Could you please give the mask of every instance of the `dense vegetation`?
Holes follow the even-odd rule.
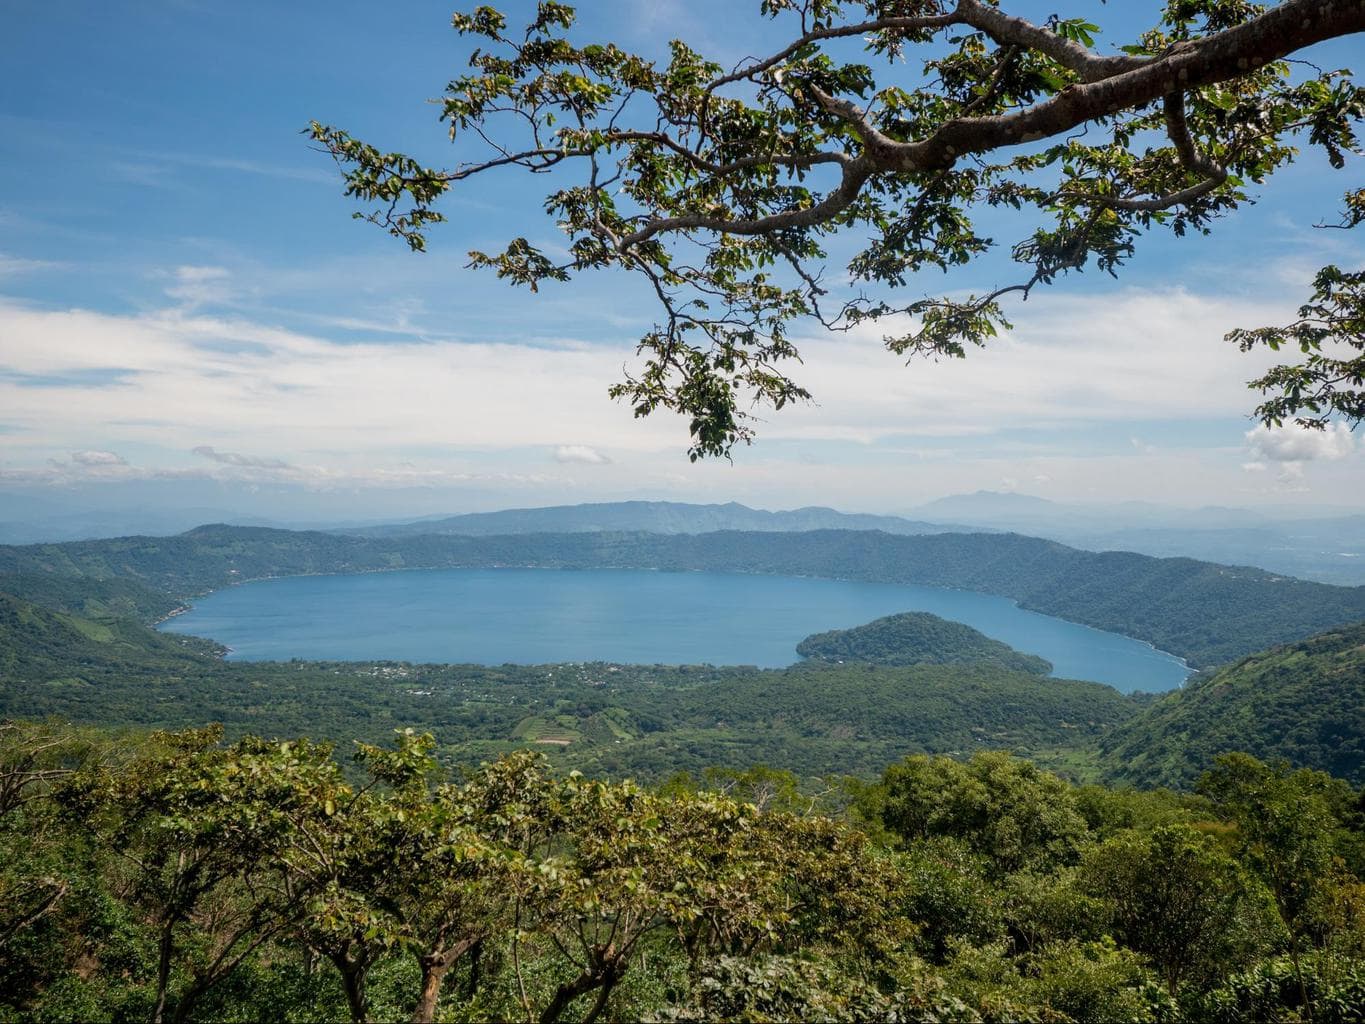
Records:
[[[1101,740],[1105,758],[1117,778],[1140,785],[1179,785],[1192,781],[1214,753],[1239,748],[1261,757],[1286,758],[1297,764],[1312,764],[1359,785],[1365,784],[1365,623],[1255,654],[1220,671],[1195,677],[1183,689],[1164,696],[1144,714]]]
[[[0,671],[5,682],[4,701],[16,699],[25,683],[39,683],[56,692],[66,685],[89,687],[119,686],[129,673],[145,674],[146,670],[179,674],[191,673],[205,663],[213,664],[221,648],[199,638],[170,636],[153,631],[132,620],[116,617],[86,618],[50,609],[0,593]]]
[[[312,740],[221,742],[217,729],[133,735],[7,722],[0,733],[0,1019],[153,1021],[342,1020],[651,1020],[1194,1021],[1357,1020],[1365,1000],[1362,794],[1320,773],[1268,766],[1242,754],[1219,759],[1190,797],[1078,788],[1006,754],[980,754],[966,762],[915,756],[892,764],[877,783],[803,793],[794,776],[773,770],[714,775],[705,787],[682,775],[656,789],[555,774],[529,751],[444,779],[428,738],[404,730],[392,744],[360,746],[350,766]]]
[[[803,658],[834,663],[854,661],[883,665],[990,663],[1015,671],[1047,675],[1052,672],[1052,664],[1041,657],[1025,654],[985,635],[971,627],[925,612],[909,612],[881,618],[861,626],[811,635],[797,644],[797,651]]]
[[[178,600],[166,592],[149,587],[129,578],[113,577],[73,576],[44,572],[0,576],[0,591],[55,611],[91,619],[126,618],[145,623],[159,621],[182,607]]]
[[[238,581],[269,576],[424,567],[540,566],[566,568],[614,567],[771,573],[951,587],[1004,595],[1030,609],[1145,640],[1202,668],[1224,663],[1275,643],[1299,640],[1320,631],[1365,619],[1365,587],[1347,588],[1292,579],[1252,568],[1222,566],[1182,558],[1160,559],[1124,552],[1091,553],[1020,535],[954,534],[895,536],[873,531],[730,532],[690,535],[592,533],[491,537],[431,536],[367,538],[253,528],[210,526],[169,538],[129,538],[0,548],[0,591],[11,574],[46,574],[131,581],[182,599]]]

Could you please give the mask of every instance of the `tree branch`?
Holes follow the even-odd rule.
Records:
[[[1365,30],[1365,4],[1357,0],[1289,0],[1281,5],[1241,25],[1176,48],[1164,56],[1130,70],[1068,88],[1032,108],[1012,114],[950,120],[921,142],[894,143],[889,152],[875,160],[877,171],[925,171],[950,166],[963,156],[1028,143],[1065,133],[1089,121],[1150,104],[1168,94],[1227,81],[1317,42]]]

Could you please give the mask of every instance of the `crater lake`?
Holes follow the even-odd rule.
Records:
[[[1026,610],[1001,596],[930,587],[749,574],[608,569],[570,570],[508,568],[421,570],[282,578],[245,583],[201,597],[190,610],[163,623],[163,631],[208,637],[228,646],[233,660],[388,660],[431,663],[522,664],[593,661],[642,664],[700,664],[780,667],[799,661],[795,645],[810,633],[855,626],[897,612],[925,611],[966,624],[1017,649],[1052,661],[1055,676],[1104,682],[1124,692],[1170,690],[1181,685],[1190,671],[1180,659],[1133,639]]]

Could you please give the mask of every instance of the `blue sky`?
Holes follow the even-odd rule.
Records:
[[[1120,282],[1076,277],[1014,311],[1017,331],[964,363],[901,365],[868,336],[831,339],[807,330],[802,375],[819,404],[772,417],[734,464],[689,465],[683,424],[661,416],[640,424],[604,396],[654,311],[631,281],[586,278],[532,297],[464,268],[464,252],[520,234],[550,240],[555,228],[538,212],[544,182],[508,173],[454,194],[424,256],[351,219],[332,165],[299,134],[311,118],[340,125],[377,144],[453,163],[431,104],[466,53],[443,4],[116,2],[10,1],[0,42],[0,493],[129,493],[200,495],[268,515],[271,493],[305,491],[340,518],[410,507],[413,514],[632,496],[899,511],[944,494],[988,487],[1082,502],[1152,497],[1184,504],[1362,506],[1361,445],[1345,430],[1310,438],[1253,433],[1244,381],[1262,366],[1219,340],[1227,329],[1288,318],[1317,266],[1360,261],[1359,241],[1308,226],[1333,216],[1342,191],[1360,183],[1360,161],[1334,173],[1316,155],[1269,183],[1258,203],[1200,240],[1152,239]],[[585,4],[581,31],[654,54],[674,35],[727,63],[758,48],[775,30],[733,3],[612,3]],[[1117,42],[1154,5],[1074,2]],[[1326,66],[1365,57],[1361,40],[1344,40],[1311,55]],[[997,260],[974,268],[964,287],[990,287],[1004,273]],[[1015,8],[1040,20],[1061,5],[1032,3]]]

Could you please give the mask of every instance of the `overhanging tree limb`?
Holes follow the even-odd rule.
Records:
[[[1339,167],[1355,149],[1365,98],[1346,72],[1326,71],[1295,81],[1282,60],[1316,43],[1365,30],[1365,4],[1357,0],[1286,0],[1266,10],[1241,0],[1170,0],[1152,27],[1119,54],[1095,50],[1096,26],[1077,20],[1034,24],[983,0],[865,0],[762,0],[766,16],[799,20],[795,36],[727,72],[677,41],[667,63],[572,38],[573,11],[545,1],[524,36],[506,32],[506,18],[489,8],[455,16],[454,27],[491,45],[472,54],[470,72],[451,82],[443,103],[452,139],[470,154],[452,170],[433,169],[314,122],[311,135],[346,168],[347,193],[379,209],[364,215],[420,250],[440,196],[455,184],[508,167],[557,174],[544,206],[569,238],[569,256],[553,258],[522,238],[496,253],[471,253],[472,263],[531,288],[609,266],[642,275],[665,316],[639,343],[642,368],[609,390],[643,416],[663,407],[690,417],[693,458],[726,453],[752,437],[750,402],[778,408],[808,396],[780,367],[799,355],[787,332],[805,317],[836,329],[908,315],[914,327],[885,341],[893,352],[958,356],[1007,327],[1000,299],[1091,266],[1115,275],[1151,229],[1204,233],[1295,156],[1304,137]],[[894,297],[923,270],[965,267],[997,245],[975,222],[990,210],[1033,216],[1037,227],[1008,251],[1025,268],[1018,281],[980,296]],[[821,309],[826,240],[844,233],[863,246],[847,263],[854,287],[840,287],[833,319]],[[913,81],[895,60],[920,47],[925,56]],[[850,40],[862,40],[870,60],[849,59]],[[586,169],[580,184],[563,183],[575,165]]]

